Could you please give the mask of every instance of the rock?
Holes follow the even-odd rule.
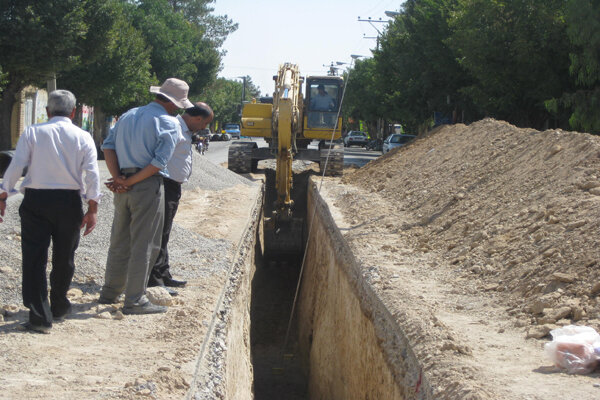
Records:
[[[457,352],[461,354],[469,355],[472,354],[472,350],[467,346],[457,344],[453,342],[444,342],[440,349],[442,351],[453,351]]]
[[[112,319],[112,316],[110,312],[106,311],[100,313],[95,315],[95,318],[102,319]]]
[[[564,307],[556,308],[551,308],[545,309],[543,310],[544,318],[550,320],[549,322],[551,323],[567,317],[571,314],[572,310],[571,307],[567,306],[562,306]]]
[[[78,298],[82,297],[83,293],[82,290],[81,290],[77,288],[70,288],[67,293],[67,297],[71,299]]]
[[[4,322],[4,317],[1,313],[0,316],[0,323]]]
[[[544,311],[543,310],[550,307],[551,303],[549,299],[545,298],[541,297],[543,298],[538,299],[535,301],[533,303],[529,308],[530,312],[534,314],[540,314]]]
[[[158,371],[168,372],[171,371],[171,368],[167,366],[162,366],[158,368]]]
[[[564,282],[567,283],[571,283],[575,281],[577,277],[576,276],[576,275],[566,273],[556,272],[551,275],[551,279],[554,281]]]
[[[563,149],[561,145],[557,144],[555,144],[551,147],[550,151],[550,155],[554,155],[559,152]]]
[[[529,325],[529,321],[526,319],[518,319],[514,322],[514,326],[517,327],[524,327],[528,325]]]
[[[0,273],[7,274],[7,275],[12,274],[13,270],[11,267],[5,266],[0,266]]]
[[[578,185],[581,189],[586,190],[587,190],[600,187],[600,181],[587,181],[579,184]]]
[[[159,286],[154,286],[156,287],[151,287],[147,288],[146,294],[151,302],[158,305],[169,306],[172,304],[172,299],[168,292],[164,288]]]
[[[124,315],[121,310],[117,310],[113,315],[112,318],[116,320],[120,320],[124,319]]]
[[[14,315],[19,312],[19,308],[18,306],[13,304],[8,304],[10,305],[4,305],[2,308],[4,316],[9,317],[13,316]]]
[[[94,278],[90,276],[86,276],[86,281],[85,279],[86,284],[95,284],[96,282]]]
[[[553,328],[548,325],[537,325],[529,328],[527,332],[526,338],[531,338],[540,339],[548,335],[549,333],[552,329]]]
[[[579,220],[568,224],[567,225],[566,229],[568,230],[572,230],[580,227],[583,226],[589,222],[586,220]]]
[[[600,282],[598,282],[594,284],[590,292],[591,297],[592,296],[596,296],[599,292],[600,294]]]
[[[595,187],[597,188],[593,188],[589,190],[589,193],[593,195],[599,196],[600,194],[600,187]]]
[[[499,288],[499,284],[492,283],[492,284],[485,285],[484,288],[483,286],[484,291],[490,291],[497,290]]]

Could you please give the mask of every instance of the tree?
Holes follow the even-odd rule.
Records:
[[[221,60],[221,54],[218,49],[227,35],[237,27],[225,18],[212,17],[208,14],[212,9],[206,6],[210,1],[178,1],[156,0],[142,0],[135,3],[136,7],[132,12],[131,20],[133,25],[143,33],[146,41],[151,47],[151,58],[152,72],[160,82],[170,77],[176,77],[184,80],[190,84],[190,94],[198,93],[211,82],[215,79]]]
[[[569,0],[565,16],[568,37],[573,46],[570,56],[571,62],[569,72],[573,79],[575,87],[570,90],[559,99],[554,99],[547,102],[547,106],[554,112],[559,112],[563,107],[570,110],[569,124],[572,128],[592,133],[600,134],[600,115],[598,111],[600,103],[600,5],[599,1],[581,0]]]
[[[240,103],[242,99],[242,82],[231,80],[224,78],[218,78],[215,82],[200,93],[199,100],[204,101],[212,107],[215,113],[214,121],[221,124],[231,122],[240,122]],[[258,89],[254,84],[249,76],[246,77],[245,102],[257,97],[261,94]]]
[[[132,26],[126,17],[125,8],[129,6],[118,0],[112,0],[103,5],[108,8],[103,18],[99,17],[100,10],[96,9],[89,17],[89,23],[90,31],[102,31],[101,25],[110,26],[102,38],[104,45],[96,50],[95,63],[83,63],[58,77],[59,86],[73,91],[80,102],[93,105],[109,115],[118,115],[130,108],[150,100],[152,96],[149,92],[149,87],[158,82],[151,77],[150,51],[142,34]]]
[[[3,57],[0,61],[4,82],[0,103],[0,149],[7,149],[11,147],[10,132],[10,120],[16,95],[21,89],[30,84],[41,85],[56,72],[71,70],[82,62],[84,49],[88,57],[92,56],[96,47],[103,43],[85,39],[89,33],[91,37],[101,37],[103,32],[90,32],[86,20],[86,15],[104,0],[49,0],[45,1],[27,0],[5,0],[0,3],[0,53]]]
[[[384,113],[388,120],[400,121],[412,131],[416,131],[418,126],[431,119],[434,111],[449,115],[454,111],[466,108],[468,103],[459,89],[470,82],[470,76],[458,63],[454,52],[448,45],[447,41],[452,32],[449,26],[449,19],[456,8],[456,0],[413,0],[406,2],[402,11],[388,27],[382,36],[380,50],[373,52],[377,65],[376,69],[386,106]]]
[[[372,135],[377,125],[377,120],[382,117],[382,110],[381,103],[382,98],[377,86],[375,71],[376,64],[374,59],[370,58],[365,60],[357,60],[355,66],[350,70],[346,77],[346,90],[342,107],[342,114],[346,123],[352,125],[351,120],[355,123],[360,120],[365,121],[370,128],[368,130]]]
[[[25,86],[31,84],[40,86],[55,73],[60,87],[71,89],[80,101],[100,108],[105,112],[117,114],[134,105],[138,105],[151,99],[148,88],[173,76],[183,79],[190,84],[190,96],[199,93],[216,78],[222,55],[220,48],[224,40],[237,26],[225,17],[211,15],[210,0],[49,0],[44,2],[33,0],[5,0],[0,5],[0,91],[0,149],[10,148],[10,118],[16,94]]]
[[[457,10],[450,23],[454,31],[449,42],[461,64],[473,77],[473,83],[461,89],[477,106],[482,114],[505,120],[517,125],[543,128],[551,116],[543,104],[547,100],[559,96],[568,85],[568,53],[569,45],[565,31],[563,0],[498,0],[493,2],[485,0],[459,0]]]

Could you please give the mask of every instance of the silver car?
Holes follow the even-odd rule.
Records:
[[[416,137],[415,135],[399,134],[391,134],[384,140],[382,148],[382,153],[384,154],[397,147],[401,147],[415,139]]]
[[[349,147],[353,145],[361,146],[365,146],[368,142],[368,139],[367,134],[361,131],[350,131],[346,137],[344,139],[344,146]]]

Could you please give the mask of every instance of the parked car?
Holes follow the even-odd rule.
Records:
[[[349,147],[353,145],[360,146],[366,146],[369,141],[368,137],[367,137],[366,133],[365,133],[361,131],[350,131],[346,137],[344,139],[344,146]]]
[[[416,137],[415,135],[401,134],[391,134],[385,139],[383,143],[382,150],[383,154],[387,153],[394,148],[403,146],[415,139]]]
[[[222,134],[220,133],[213,133],[210,138],[211,141],[221,141],[222,139]]]
[[[222,134],[223,133],[225,133],[229,135],[231,140],[232,139],[240,139],[240,125],[238,124],[229,123],[224,125]]]

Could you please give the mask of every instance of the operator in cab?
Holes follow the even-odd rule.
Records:
[[[317,88],[318,92],[316,96],[312,96],[310,100],[310,109],[317,111],[329,111],[335,108],[335,100],[329,95],[325,89],[323,84],[319,84]]]

